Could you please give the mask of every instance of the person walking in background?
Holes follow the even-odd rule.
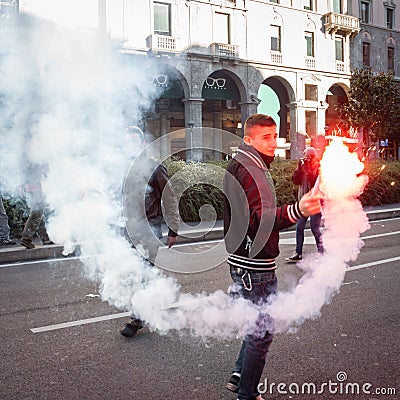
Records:
[[[303,153],[303,158],[299,159],[297,167],[293,174],[292,179],[293,183],[299,186],[298,195],[299,201],[303,195],[311,190],[314,186],[319,174],[319,169],[320,165],[316,149],[312,147],[307,147]],[[290,263],[294,263],[299,261],[302,259],[304,239],[304,231],[308,217],[304,217],[299,220],[296,226],[296,247],[293,255],[284,260]],[[322,238],[322,234],[320,230],[321,219],[322,217],[320,213],[310,216],[310,222],[311,230],[314,236],[318,252],[323,253],[324,251]]]
[[[44,217],[45,201],[41,186],[41,180],[43,169],[43,167],[34,165],[30,165],[27,170],[28,183],[26,183],[24,188],[27,195],[27,200],[30,210],[28,218],[25,224],[21,239],[21,245],[29,249],[35,248],[35,244],[33,242],[33,238],[37,232],[44,246],[54,244],[49,237],[46,229]]]
[[[277,283],[275,258],[279,255],[279,230],[292,226],[303,217],[321,212],[319,197],[306,194],[295,204],[276,207],[274,183],[269,171],[277,146],[277,127],[272,117],[262,114],[254,114],[247,119],[244,126],[244,143],[239,146],[237,155],[229,162],[224,180],[225,203],[224,208],[224,236],[225,246],[228,253],[228,263],[233,284],[230,289],[231,296],[241,296],[258,305],[267,302],[269,296],[277,291]],[[262,400],[258,387],[269,348],[273,340],[272,323],[268,317],[260,314],[253,332],[245,336],[230,379],[226,385],[227,389],[238,394],[238,400]]]
[[[145,143],[144,133],[137,126],[132,126],[127,129],[125,137],[125,149],[134,163],[129,172],[124,185],[124,206],[127,231],[133,247],[142,246],[146,254],[142,254],[153,267],[157,256],[162,233],[163,207],[165,211],[166,221],[168,226],[167,247],[172,247],[175,243],[178,235],[179,217],[178,202],[169,183],[169,177],[165,167],[147,156],[143,150]],[[126,337],[134,337],[145,324],[133,315],[130,320],[119,333]]]
[[[17,242],[9,238],[10,232],[10,228],[8,222],[8,218],[1,196],[0,197],[0,245],[2,246],[15,245]]]

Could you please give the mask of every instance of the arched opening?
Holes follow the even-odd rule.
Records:
[[[202,124],[203,128],[213,128],[227,131],[238,136],[237,143],[217,143],[209,144],[216,149],[212,155],[209,151],[204,153],[204,160],[213,159],[217,160],[233,154],[224,154],[217,149],[233,149],[237,147],[241,141],[241,135],[242,129],[241,122],[240,93],[237,85],[233,78],[226,71],[220,70],[214,72],[207,77],[203,84],[202,91],[202,97],[204,101],[202,105]]]
[[[347,95],[344,89],[338,84],[333,84],[329,89],[326,96],[326,103],[329,105],[325,113],[325,119],[326,123],[325,130],[325,135],[331,135],[334,131],[338,131],[340,129],[339,122],[338,106],[342,104],[348,103]]]
[[[151,84],[155,85],[158,96],[154,104],[154,108],[144,112],[143,121],[143,125],[144,131],[147,135],[151,135],[151,140],[165,136],[165,140],[162,139],[159,151],[161,156],[169,154],[184,158],[186,145],[184,132],[185,122],[185,115],[184,104],[182,101],[185,97],[182,79],[179,72],[169,67],[165,67],[161,72],[157,72],[152,79]]]
[[[277,124],[278,134],[279,136],[277,153],[281,158],[285,158],[289,156],[288,152],[290,148],[290,144],[286,143],[289,137],[290,123],[290,117],[287,105],[289,102],[289,96],[286,88],[280,80],[274,77],[270,77],[263,82],[258,91],[258,95],[257,96],[261,101],[257,108],[257,112],[267,114],[274,118],[274,119]]]
[[[202,123],[203,127],[209,127],[227,130],[232,133],[237,133],[238,125],[241,121],[241,112],[239,104],[240,100],[240,94],[237,86],[233,79],[228,74],[223,71],[217,71],[209,75],[205,81],[202,88],[203,108],[203,112]]]

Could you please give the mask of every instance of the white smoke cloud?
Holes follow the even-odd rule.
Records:
[[[226,337],[240,336],[245,333],[258,333],[255,323],[260,312],[271,316],[271,322],[266,321],[267,327],[276,332],[284,332],[296,330],[305,320],[318,318],[322,307],[330,302],[335,294],[339,291],[345,275],[347,263],[356,259],[363,245],[360,234],[369,228],[368,219],[358,198],[369,179],[366,175],[360,175],[364,167],[355,153],[350,153],[345,145],[338,138],[326,149],[321,164],[321,187],[324,203],[322,212],[325,226],[323,237],[325,253],[306,257],[298,266],[305,272],[298,283],[287,292],[280,292],[270,298],[268,304],[256,306],[242,299],[231,300],[228,295],[218,292],[205,296],[184,295],[175,314],[181,317],[182,328],[189,326],[194,334],[203,336]]]
[[[83,268],[88,277],[99,283],[102,299],[119,308],[134,311],[147,318],[148,314],[140,298],[159,299],[160,304],[175,301],[179,285],[171,279],[165,277],[156,269],[149,268],[126,240],[122,232],[121,198],[123,181],[129,166],[129,161],[123,149],[125,130],[128,125],[137,123],[142,110],[151,106],[157,93],[157,86],[149,84],[156,66],[139,61],[133,62],[124,58],[110,45],[76,31],[64,29],[25,15],[21,19],[17,30],[11,28],[7,35],[9,39],[7,45],[1,46],[0,70],[4,83],[1,89],[1,144],[2,165],[0,180],[7,191],[16,195],[19,186],[32,178],[28,174],[28,166],[32,164],[44,167],[41,184],[49,208],[52,212],[46,226],[52,240],[64,246],[64,254],[70,254],[78,246],[84,264]],[[150,310],[160,305],[150,305]],[[139,304],[133,307],[132,300]]]
[[[149,73],[158,67],[122,58],[118,53],[95,39],[23,15],[25,29],[19,27],[19,40],[10,40],[17,35],[11,30],[9,45],[1,48],[0,72],[9,78],[2,90],[1,144],[2,164],[0,180],[9,192],[16,193],[18,186],[30,180],[27,167],[31,164],[43,166],[45,172],[41,178],[41,184],[51,215],[47,223],[47,230],[53,241],[64,246],[64,255],[69,254],[78,249],[86,276],[98,283],[102,300],[120,309],[128,310],[147,322],[150,328],[164,334],[173,329],[183,330],[187,328],[195,335],[226,337],[243,333],[249,315],[255,321],[258,311],[242,299],[232,304],[230,297],[221,291],[218,296],[181,294],[178,282],[161,271],[146,264],[136,250],[132,249],[122,232],[122,187],[129,165],[123,146],[126,126],[137,123],[142,110],[150,105],[157,94]],[[227,314],[226,309],[233,308],[241,317]],[[184,305],[180,307],[168,307],[176,302]]]
[[[276,322],[276,331],[284,331],[288,329],[293,329],[308,319],[314,319],[319,317],[322,306],[330,302],[333,296],[339,291],[344,278],[347,263],[356,259],[363,245],[360,234],[369,228],[368,218],[363,210],[360,202],[357,198],[361,193],[368,180],[367,175],[359,175],[363,169],[363,165],[358,159],[356,153],[351,153],[338,137],[326,149],[321,162],[321,189],[323,193],[324,201],[322,212],[325,229],[323,234],[324,254],[308,256],[298,265],[304,270],[304,274],[297,285],[290,292],[282,292],[272,299],[266,310]]]
[[[211,294],[182,294],[178,282],[157,269],[147,266],[121,233],[121,189],[128,164],[122,148],[125,128],[138,120],[141,111],[152,103],[156,94],[153,88],[147,84],[152,78],[146,75],[153,68],[122,58],[116,51],[92,38],[26,17],[17,35],[10,31],[7,45],[0,45],[0,71],[2,78],[1,97],[1,139],[0,143],[1,163],[0,182],[8,191],[16,193],[17,187],[26,180],[26,167],[30,162],[47,167],[41,182],[52,215],[47,225],[51,240],[64,245],[64,254],[70,254],[78,245],[86,275],[99,284],[102,299],[115,307],[133,312],[148,323],[150,328],[162,333],[172,330],[189,330],[193,335],[225,338],[240,336],[252,329],[261,309],[242,299],[233,299],[222,290]],[[306,319],[317,317],[322,306],[338,291],[343,279],[346,263],[357,256],[360,246],[359,235],[367,226],[366,217],[355,197],[356,193],[340,193],[332,189],[327,170],[322,162],[322,187],[328,197],[323,211],[328,233],[324,237],[326,254],[316,259],[304,260],[302,267],[306,273],[291,292],[279,294],[266,308],[278,323],[278,329],[285,329]],[[344,175],[339,183],[349,180],[350,175]]]

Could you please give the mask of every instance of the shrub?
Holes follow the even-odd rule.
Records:
[[[208,203],[214,206],[216,210],[217,218],[222,218],[223,197],[222,193],[219,189],[210,187],[212,183],[217,181],[222,177],[200,164],[187,164],[182,161],[169,161],[166,166],[171,176],[183,168],[187,169],[182,177],[190,179],[197,177],[201,179],[206,179],[207,184],[197,184],[187,190],[180,200],[180,211],[182,219],[187,222],[194,221],[199,221],[199,210],[201,206]],[[360,198],[363,206],[375,206],[400,202],[400,161],[389,161],[385,163],[382,161],[377,160],[369,163],[366,167],[364,172],[369,176],[369,182]],[[297,201],[298,186],[292,183],[291,177],[297,165],[297,160],[284,160],[276,159],[272,165],[270,171],[275,183],[278,207],[284,204],[291,204]],[[212,164],[224,169],[226,168],[227,162],[215,162]],[[385,165],[384,169],[381,165]]]
[[[400,161],[390,161],[386,162],[379,160],[375,160],[366,166],[365,171],[369,177],[369,181],[363,193],[359,198],[364,206],[377,206],[387,204],[391,204],[400,202]]]
[[[165,163],[170,175],[174,181],[174,185],[182,191],[179,204],[181,218],[186,222],[196,222],[201,220],[223,219],[223,194],[220,188],[227,161],[207,163],[188,163],[177,160],[172,160]],[[360,198],[363,206],[377,206],[387,204],[400,203],[400,161],[385,161],[375,160],[366,165],[365,172],[369,177],[369,182]],[[297,165],[297,161],[275,159],[271,167],[271,174],[275,183],[277,198],[277,206],[294,203],[297,199],[298,187],[292,183],[291,177]],[[28,214],[28,210],[25,200],[19,196],[13,197],[5,194],[3,201],[8,216],[12,237],[20,237]],[[211,205],[215,211],[214,213],[210,207],[203,207],[207,204]]]
[[[9,223],[11,233],[10,234],[12,237],[17,238],[21,237],[25,222],[29,214],[29,210],[26,202],[24,198],[20,196],[13,197],[9,194],[5,194],[3,198],[3,204],[7,214],[8,218],[8,225]]]
[[[175,190],[178,189],[179,205],[179,210],[182,220],[186,222],[196,222],[202,220],[223,219],[223,201],[222,182],[227,162],[215,163],[186,163],[182,161],[169,161],[166,166]]]
[[[282,160],[278,158],[271,164],[270,172],[272,177],[275,184],[277,206],[281,206],[284,204],[291,204],[297,201],[298,193],[298,186],[292,182],[292,175],[296,168],[297,164],[297,160],[293,161],[289,160]]]

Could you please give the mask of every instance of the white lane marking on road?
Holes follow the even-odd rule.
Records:
[[[371,223],[369,224],[374,224],[378,223],[387,222],[395,220],[399,220],[400,218],[400,217],[394,217],[392,218],[387,218],[376,220],[368,221]]]
[[[399,208],[391,208],[393,209],[377,210],[368,210],[367,213],[370,214],[377,214],[383,212],[381,211],[388,212],[396,212],[400,210]]]
[[[29,265],[44,263],[48,263],[62,261],[78,260],[84,258],[79,256],[75,256],[73,257],[66,257],[58,258],[44,259],[31,261],[21,262],[17,261],[13,263],[5,264],[0,264],[0,268],[11,267]],[[86,258],[91,256],[85,256],[85,258]]]
[[[185,243],[175,244],[173,248],[179,247],[183,247],[200,245],[207,244],[219,243],[223,241],[223,239],[215,239],[211,240],[208,240]],[[392,232],[374,235],[369,236],[361,237],[361,239],[367,239],[381,237],[391,235],[400,234],[400,231]],[[284,238],[280,237],[279,244],[285,245],[290,244],[295,244],[296,240],[295,237],[288,238]],[[313,236],[307,236],[303,239],[305,244],[315,244],[315,240]],[[280,232],[281,236],[284,235],[294,235],[296,231],[283,231],[285,232]],[[311,232],[311,229],[306,229],[305,232]],[[167,249],[166,247],[160,247],[160,250]]]
[[[179,243],[174,245],[173,248],[179,247],[192,246],[207,244],[219,243],[223,241],[223,239],[212,239],[214,240],[209,240],[199,241],[184,243]],[[160,247],[160,250],[165,249],[169,249],[166,247]]]
[[[124,312],[122,313],[114,314],[91,318],[52,325],[35,328],[29,329],[34,333],[39,333],[71,327],[77,326],[109,320],[131,316],[131,312]],[[346,268],[346,272],[357,270],[369,267],[392,262],[400,260],[400,256],[396,257],[377,261]]]
[[[400,231],[393,231],[395,232],[391,232],[373,235],[365,236],[361,236],[362,241],[363,240],[388,236],[400,234]],[[293,238],[281,238],[280,240],[280,244],[283,245],[294,245],[296,244],[296,240],[293,236]],[[304,239],[304,244],[308,245],[309,244],[315,244],[315,240],[313,236],[306,236]]]
[[[296,240],[293,236],[293,238],[282,238],[279,240],[279,244],[282,245],[294,245],[296,244]],[[306,245],[315,244],[315,238],[312,236],[307,236],[305,237],[304,238],[304,244]]]
[[[364,264],[362,264],[346,268],[346,272],[357,270],[369,267],[388,263],[398,261],[400,260],[400,257],[395,257],[387,259],[381,260],[380,260]]]
[[[362,237],[360,238],[362,239],[379,238],[377,237],[389,236],[393,235],[400,234],[400,231],[393,231],[395,232],[390,232],[386,233],[373,235]]]
[[[32,333],[37,333],[55,330],[71,327],[94,323],[109,320],[126,317],[130,316],[132,314],[129,312],[124,312],[122,313],[114,314],[91,318],[80,320],[63,323],[30,329]]]

